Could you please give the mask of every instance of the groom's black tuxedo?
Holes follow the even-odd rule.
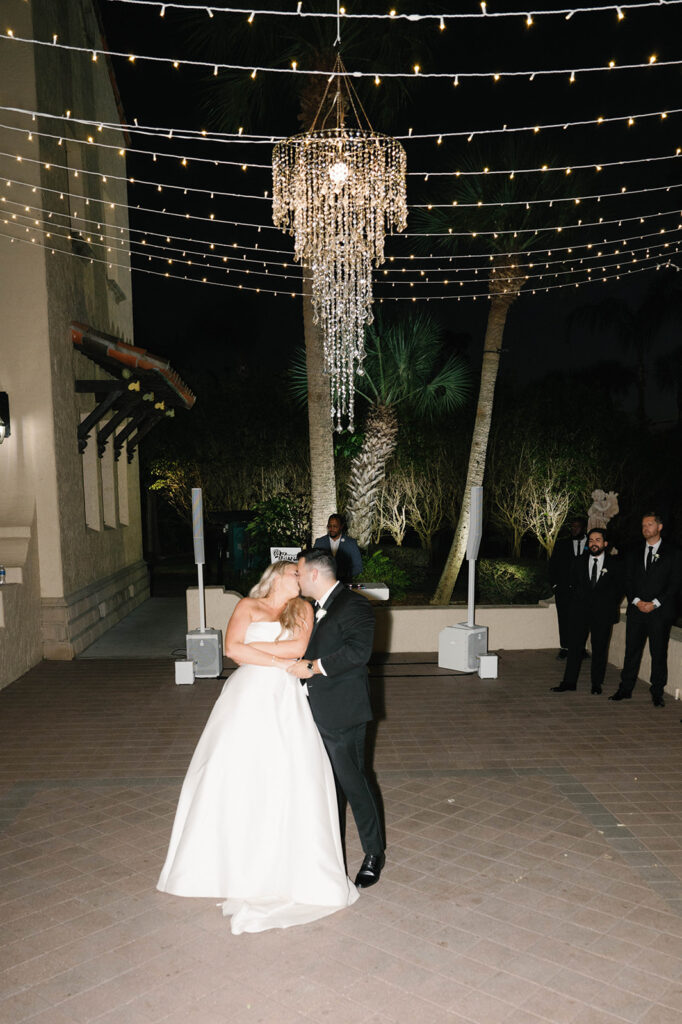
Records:
[[[667,679],[667,654],[670,629],[676,614],[676,600],[680,587],[680,554],[675,545],[668,541],[662,540],[650,568],[645,568],[646,544],[638,543],[629,553],[626,560],[625,586],[628,603],[626,622],[626,649],[619,691],[628,695],[632,693],[638,674],[645,643],[648,637],[652,663],[651,668],[650,691],[653,699],[661,698]],[[649,602],[657,600],[661,605],[648,613],[642,612],[632,603],[635,598]]]
[[[309,681],[309,700],[315,721],[326,728],[337,729],[365,723],[373,718],[369,695],[367,664],[372,652],[375,620],[373,611],[368,599],[338,583],[324,605],[325,616],[316,620],[305,657],[322,661],[326,675],[316,675]]]
[[[367,666],[372,650],[374,630],[374,613],[368,599],[338,583],[325,602],[323,617],[318,613],[305,657],[310,660],[320,660],[326,674],[316,674],[307,680],[311,710],[329,755],[337,782],[342,828],[345,821],[345,799],[350,803],[365,853],[378,854],[383,851],[385,843],[376,801],[364,771],[364,754],[366,723],[372,719]]]
[[[604,679],[613,624],[619,620],[619,606],[623,595],[624,585],[622,564],[619,558],[605,553],[602,569],[593,587],[591,580],[593,557],[587,549],[580,557],[572,559],[569,580],[569,642],[566,669],[562,686],[575,690],[588,634],[591,636],[592,654],[590,669],[592,690],[600,692]]]

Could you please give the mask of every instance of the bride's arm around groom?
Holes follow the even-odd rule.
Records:
[[[267,569],[259,584],[237,604],[229,621],[225,638],[225,655],[239,665],[245,664],[286,669],[306,652],[313,625],[313,613],[310,604],[300,598],[296,564],[275,563]],[[247,643],[245,637],[249,626],[254,622],[279,620],[282,626],[280,635],[276,640],[268,642],[263,641]],[[267,596],[260,597],[259,590],[268,587]]]

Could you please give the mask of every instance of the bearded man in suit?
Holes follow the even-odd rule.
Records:
[[[365,856],[355,880],[356,887],[367,888],[378,881],[385,862],[385,841],[377,802],[365,768],[365,742],[367,722],[372,719],[367,664],[372,652],[374,629],[374,612],[368,599],[338,582],[335,559],[328,553],[314,548],[302,553],[298,560],[298,578],[302,595],[314,599],[316,619],[305,656],[287,670],[307,683],[311,711],[328,753],[336,779],[342,837],[345,832],[346,801],[351,807]]]
[[[626,559],[625,586],[628,603],[626,626],[626,648],[619,689],[608,699],[618,701],[631,698],[638,674],[644,647],[648,639],[651,658],[650,694],[654,707],[664,707],[664,690],[667,680],[667,655],[670,630],[675,617],[676,602],[681,580],[679,551],[671,542],[662,538],[663,518],[658,512],[644,514],[642,521],[642,533],[645,543],[636,545]]]
[[[613,625],[619,619],[619,607],[623,592],[623,575],[619,559],[607,555],[609,544],[604,528],[595,527],[587,534],[587,546],[584,554],[572,560],[570,576],[569,643],[565,674],[561,684],[551,688],[553,692],[575,691],[588,635],[591,636],[592,653],[591,668],[591,694],[601,694],[607,665],[609,644]]]

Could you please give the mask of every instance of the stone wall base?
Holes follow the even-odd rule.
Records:
[[[141,560],[62,598],[43,598],[41,602],[41,628],[43,657],[48,660],[71,660],[149,597],[150,593],[149,575],[146,563]]]

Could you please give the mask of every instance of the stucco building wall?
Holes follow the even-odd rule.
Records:
[[[45,657],[71,658],[148,595],[147,571],[143,562],[138,463],[115,465],[108,451],[108,487],[102,487],[103,462],[87,451],[90,481],[84,481],[84,457],[78,451],[77,425],[94,406],[94,396],[76,394],[74,381],[108,376],[73,348],[70,325],[73,320],[133,342],[132,294],[128,256],[117,249],[127,249],[126,166],[117,149],[107,150],[75,141],[88,136],[84,126],[5,112],[2,119],[23,131],[0,130],[0,150],[13,155],[0,160],[0,195],[16,204],[2,209],[23,214],[12,227],[16,242],[0,237],[0,390],[9,392],[13,434],[0,448],[0,564],[11,564],[12,548],[7,546],[13,528],[30,523],[31,568],[24,575],[39,578],[39,595],[33,594],[27,582],[12,585],[26,588],[22,596],[4,595],[5,617],[0,629],[0,651],[12,645],[23,653],[18,662]],[[108,62],[44,47],[3,43],[0,88],[6,105],[25,109],[116,123],[121,120]],[[99,27],[91,0],[71,0],[65,5],[44,0],[4,0],[2,16],[18,37],[49,39],[54,32],[80,45],[101,48]],[[70,248],[70,253],[52,252],[42,227],[50,212],[56,248]],[[0,658],[0,687],[17,676],[11,662]],[[98,138],[125,149],[123,131]],[[86,524],[86,488],[90,486],[89,504],[100,512]],[[31,128],[63,137],[59,140],[27,135]],[[21,204],[31,205],[39,225],[32,224]],[[21,605],[24,617],[14,627],[13,611]],[[109,252],[87,240],[99,242],[103,235]],[[56,237],[72,233],[76,242]],[[125,243],[122,247],[114,238],[118,231]],[[88,445],[97,447],[94,431]]]

